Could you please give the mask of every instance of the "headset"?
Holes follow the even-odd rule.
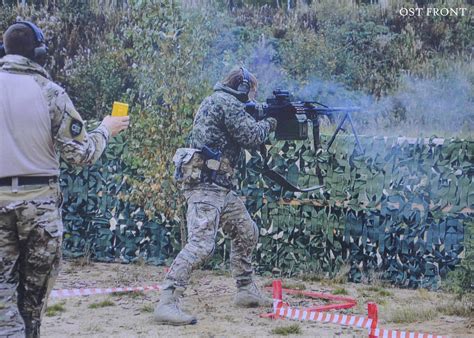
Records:
[[[47,55],[48,50],[42,30],[34,24],[28,21],[18,21],[13,24],[21,24],[26,26],[30,28],[33,32],[35,36],[35,39],[39,46],[34,48],[34,55],[33,57],[34,61],[40,61],[43,57]],[[0,58],[6,55],[4,44],[0,42]]]
[[[241,67],[242,75],[242,81],[239,85],[237,89],[237,91],[248,96],[248,95],[250,91],[250,75],[246,68],[245,67]]]

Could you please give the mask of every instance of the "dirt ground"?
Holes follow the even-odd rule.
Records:
[[[155,291],[106,295],[84,296],[61,299],[50,299],[47,312],[43,322],[42,337],[251,337],[279,336],[273,330],[294,325],[299,332],[291,335],[297,337],[367,337],[366,331],[330,324],[259,318],[260,314],[271,311],[265,308],[249,309],[235,308],[232,303],[235,286],[228,272],[196,271],[182,303],[186,309],[198,316],[198,324],[190,326],[179,327],[156,325],[153,320],[153,308],[157,301],[159,292]],[[283,279],[283,287],[303,287],[307,290],[322,292],[347,293],[358,300],[358,305],[352,309],[338,312],[367,315],[366,304],[369,300],[376,301],[379,305],[379,327],[461,337],[474,337],[474,323],[472,315],[456,310],[440,310],[444,307],[459,307],[450,294],[347,283],[337,284],[329,281],[313,282],[294,279]],[[81,266],[74,262],[64,262],[55,289],[66,289],[90,287],[103,288],[107,287],[152,285],[160,283],[164,274],[164,267],[97,263]],[[289,301],[291,305],[318,304],[318,301],[284,295],[284,300]],[[261,286],[271,284],[271,278],[257,277],[257,283]],[[467,308],[472,309],[472,303]]]

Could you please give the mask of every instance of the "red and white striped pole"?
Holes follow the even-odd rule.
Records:
[[[377,304],[373,302],[369,302],[368,305],[368,315],[369,319],[372,319],[372,321],[369,333],[369,338],[377,338],[376,331],[378,323],[378,311]]]
[[[279,307],[280,309],[283,304],[282,299],[282,284],[281,280],[275,280],[272,282],[273,290],[273,302],[274,316],[271,318],[275,319],[279,317]]]

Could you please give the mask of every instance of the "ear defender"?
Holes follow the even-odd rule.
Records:
[[[242,75],[242,81],[237,89],[240,92],[246,94],[244,95],[248,95],[250,91],[250,77],[249,73],[245,67],[241,67]]]
[[[22,24],[27,26],[34,32],[36,41],[39,45],[39,46],[34,49],[34,58],[35,60],[39,60],[46,56],[48,51],[48,48],[45,42],[44,34],[40,28],[34,24],[28,21],[18,21],[17,24]]]

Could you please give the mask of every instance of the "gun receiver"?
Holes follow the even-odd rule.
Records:
[[[275,118],[278,122],[275,134],[276,139],[281,140],[306,140],[308,137],[308,125],[311,120],[313,128],[313,136],[316,148],[320,148],[319,127],[319,116],[327,116],[332,122],[335,113],[344,113],[344,117],[338,125],[327,146],[328,151],[339,131],[343,129],[344,121],[349,121],[359,152],[364,153],[360,143],[352,121],[351,112],[359,111],[359,107],[329,107],[316,101],[293,101],[293,98],[289,91],[277,89],[273,93],[273,97],[267,99],[265,104],[263,104],[259,110],[254,103],[247,104],[246,110],[256,119],[259,120],[269,117]]]

